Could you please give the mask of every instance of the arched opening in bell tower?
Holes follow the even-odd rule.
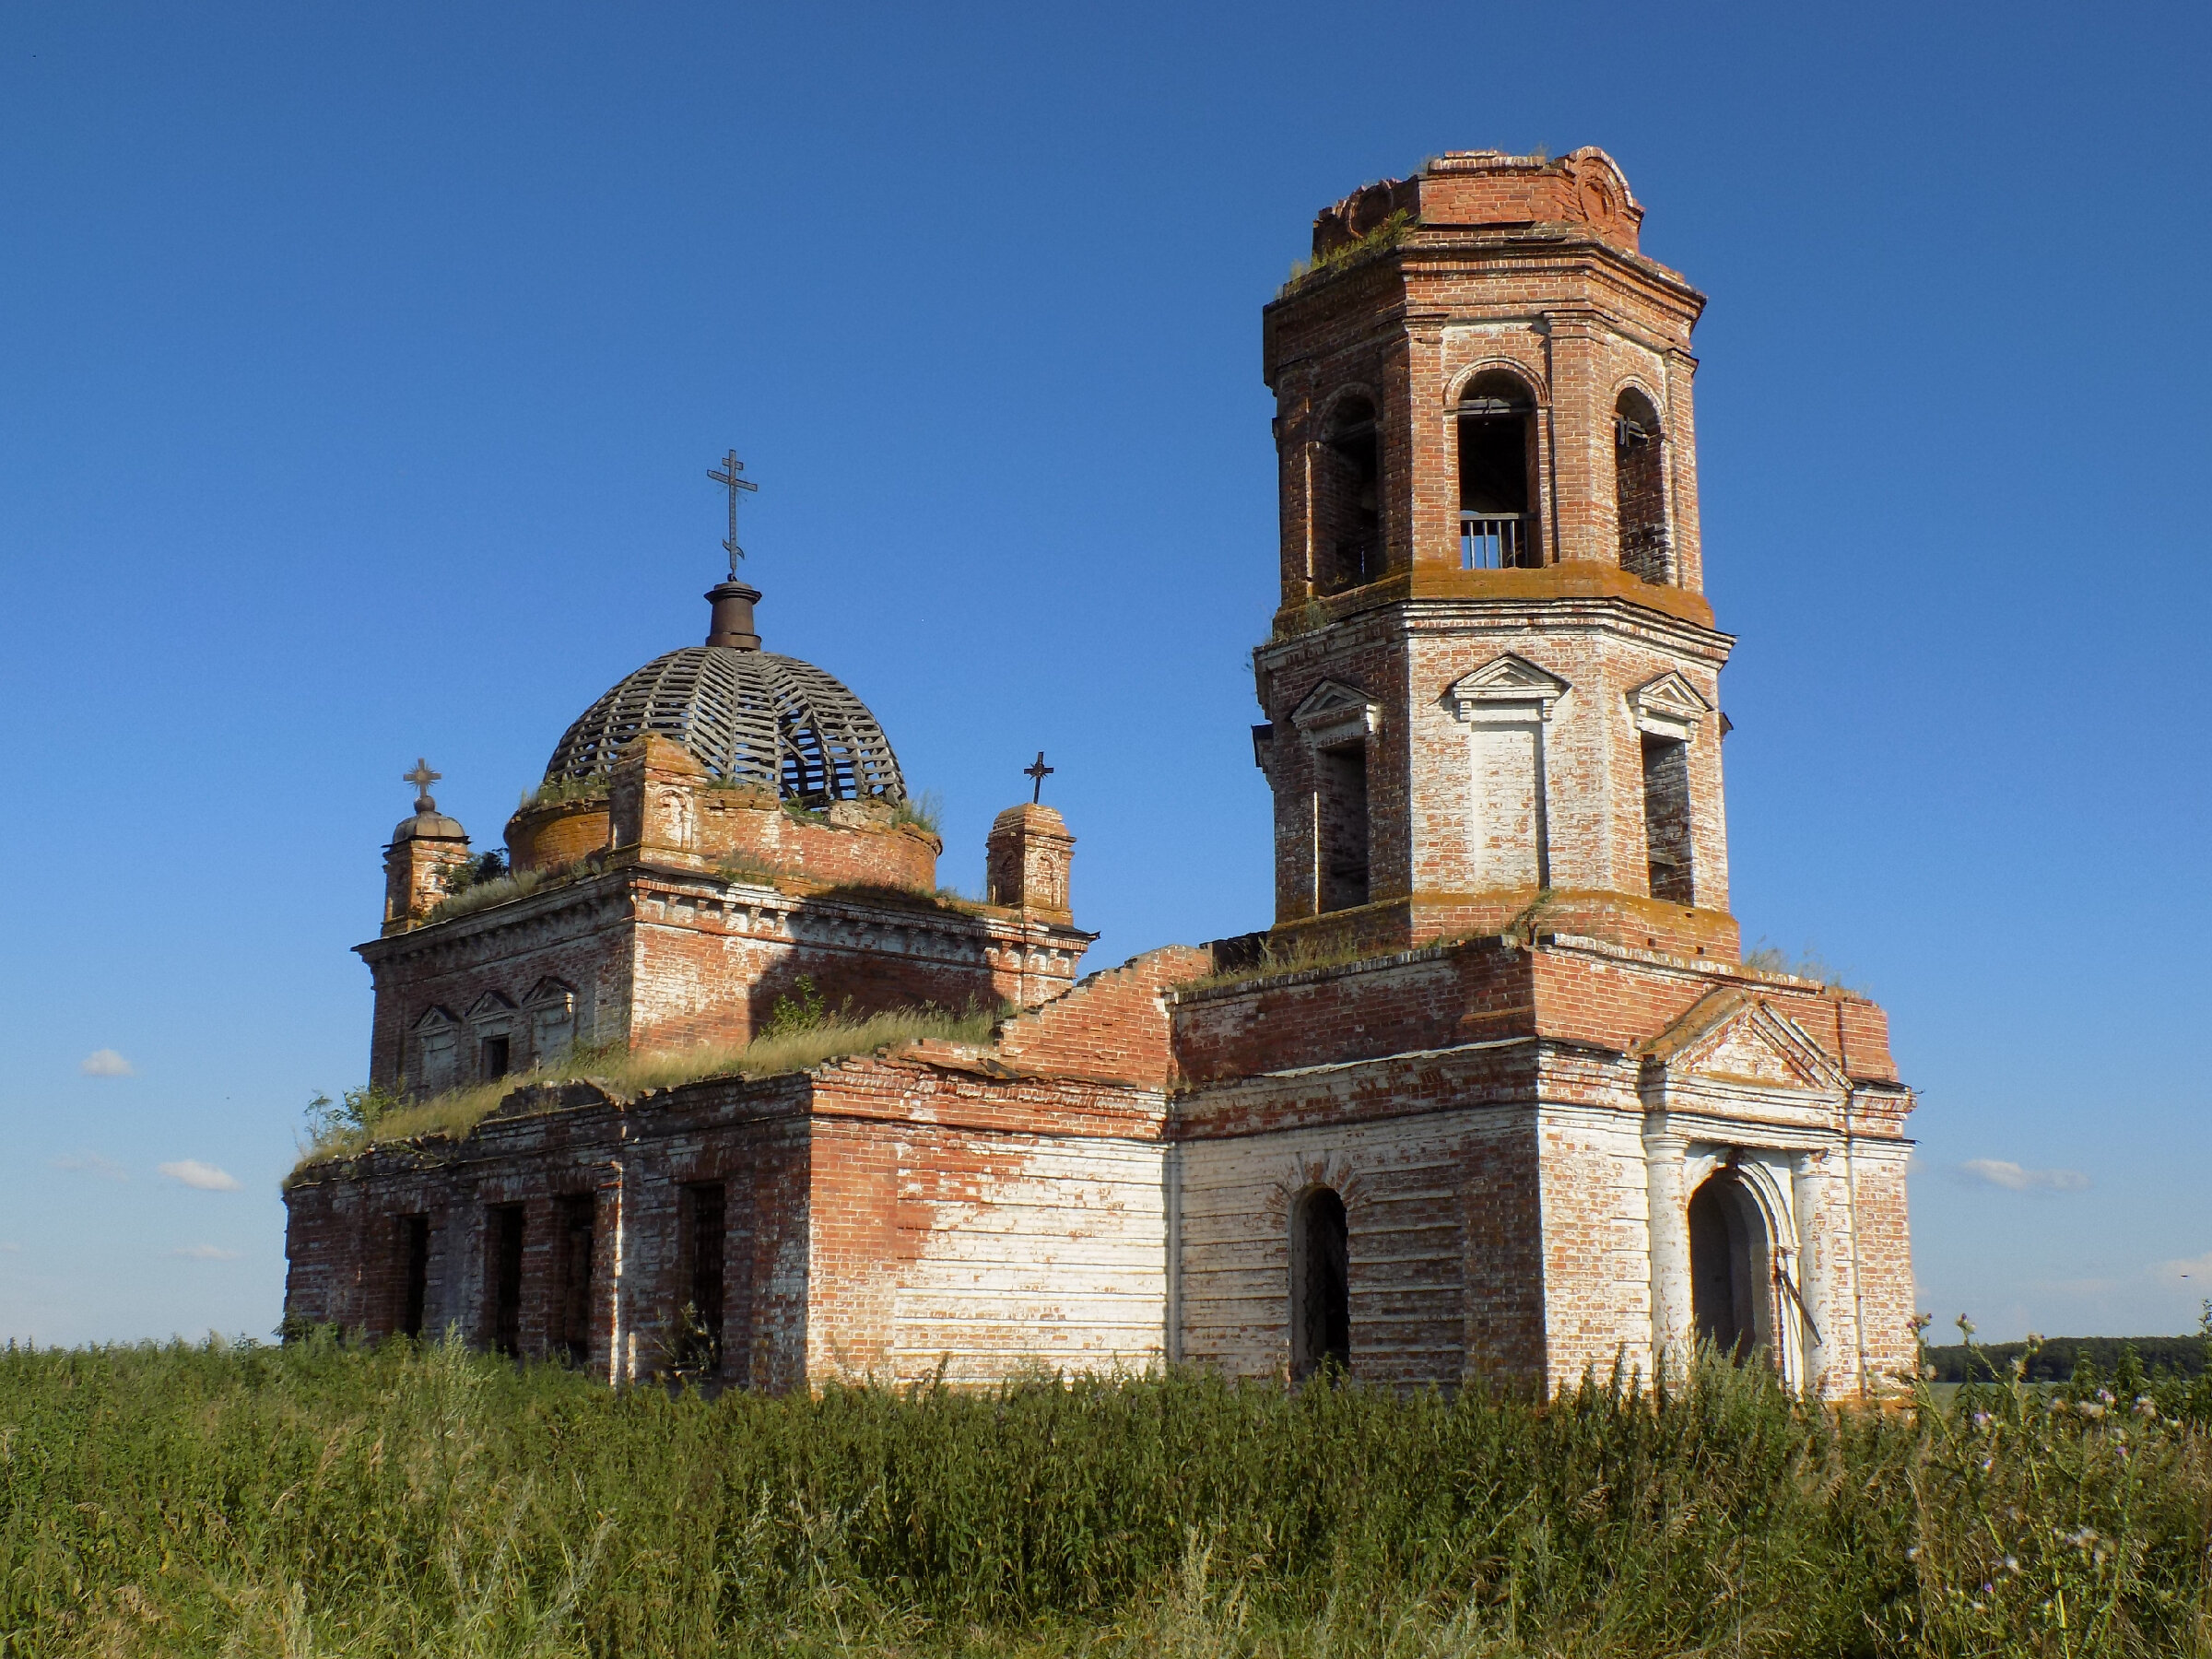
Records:
[[[1290,1343],[1293,1376],[1303,1379],[1326,1367],[1348,1369],[1350,1354],[1348,1303],[1348,1231],[1346,1207],[1340,1194],[1327,1187],[1314,1187],[1300,1196],[1292,1210],[1290,1249]]]
[[[1771,1253],[1764,1217],[1756,1199],[1734,1170],[1723,1169],[1700,1185],[1688,1206],[1693,1324],[1697,1339],[1738,1364],[1762,1347],[1771,1350]]]
[[[1383,573],[1380,504],[1381,456],[1375,406],[1366,397],[1355,394],[1340,398],[1326,415],[1324,438],[1315,458],[1312,516],[1313,582],[1316,593],[1331,594],[1361,586]]]
[[[1657,411],[1646,394],[1631,386],[1618,397],[1615,415],[1616,500],[1620,569],[1650,583],[1665,584],[1673,581],[1671,547],[1666,521],[1664,477],[1664,433]]]
[[[1459,457],[1460,534],[1463,569],[1534,568],[1541,563],[1531,505],[1535,497],[1535,401],[1524,382],[1506,371],[1488,371],[1474,377],[1464,389],[1455,413]]]

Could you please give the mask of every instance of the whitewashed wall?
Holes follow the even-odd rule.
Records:
[[[947,1164],[932,1153],[900,1158],[900,1199],[902,1210],[930,1218],[916,1256],[902,1272],[893,1302],[894,1364],[900,1381],[927,1380],[942,1367],[948,1381],[987,1382],[1036,1368],[1097,1371],[1158,1365],[1163,1358],[1167,1293],[1167,1238],[1162,1146],[1102,1138],[993,1135],[987,1158],[948,1182]]]

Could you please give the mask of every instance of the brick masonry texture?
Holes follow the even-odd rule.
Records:
[[[937,896],[935,836],[874,801],[795,816],[766,793],[721,788],[680,746],[650,734],[622,751],[606,795],[524,807],[507,828],[513,862],[543,885],[471,913],[432,916],[447,868],[468,853],[458,825],[426,812],[388,849],[384,933],[359,949],[375,980],[371,1078],[421,1092],[587,1043],[668,1049],[747,1040],[804,976],[834,1006],[1001,1006],[985,1041],[922,1041],[772,1078],[719,1078],[630,1096],[596,1083],[522,1084],[468,1135],[424,1137],[302,1169],[288,1190],[289,1312],[379,1335],[414,1325],[571,1359],[612,1382],[707,1368],[727,1385],[786,1390],[849,1377],[989,1383],[1037,1365],[1089,1370],[1179,1361],[1242,1375],[1292,1375],[1324,1282],[1301,1269],[1316,1193],[1342,1201],[1348,1369],[1379,1383],[1559,1387],[1620,1361],[1649,1376],[1700,1337],[1759,1352],[1800,1388],[1840,1399],[1887,1389],[1912,1357],[1907,1114],[1882,1009],[1858,994],[1744,965],[1729,899],[1720,677],[1732,646],[1703,597],[1689,337],[1704,298],[1639,251],[1643,211],[1610,158],[1588,149],[1555,160],[1465,151],[1353,194],[1316,218],[1313,265],[1265,311],[1265,374],[1277,399],[1281,551],[1274,635],[1255,654],[1255,752],[1275,798],[1276,923],[1264,935],[1158,950],[1081,979],[1067,825],[1034,802],[1000,813],[985,848],[986,904]],[[1460,543],[1459,402],[1476,383],[1512,409],[1531,485],[1516,559],[1497,570]],[[1689,1218],[1709,1201],[1741,1221],[1724,1253]]]

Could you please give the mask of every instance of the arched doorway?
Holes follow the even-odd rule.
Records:
[[[1340,1194],[1324,1186],[1306,1192],[1293,1207],[1290,1245],[1290,1330],[1293,1375],[1302,1379],[1329,1365],[1348,1370],[1350,1352],[1348,1306],[1348,1233],[1346,1209]]]
[[[1706,1181],[1691,1198],[1688,1213],[1694,1330],[1698,1339],[1739,1363],[1759,1347],[1772,1347],[1770,1250],[1765,1219],[1756,1200],[1734,1170],[1724,1169]]]

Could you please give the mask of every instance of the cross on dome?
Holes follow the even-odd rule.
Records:
[[[737,512],[740,492],[757,492],[759,485],[742,477],[744,467],[732,447],[725,453],[720,470],[712,470],[708,476],[713,481],[723,484],[728,492],[728,535],[722,545],[729,557],[730,581],[736,581],[738,561],[745,555],[737,541]]]
[[[1041,786],[1044,778],[1054,773],[1056,769],[1045,764],[1044,755],[1041,750],[1038,753],[1036,760],[1030,767],[1023,769],[1023,775],[1030,777],[1034,781],[1033,804],[1041,804]]]
[[[429,791],[429,784],[441,780],[442,774],[429,768],[426,759],[418,757],[416,768],[402,775],[402,781],[417,785],[418,796],[415,806],[418,814],[427,814],[436,811],[436,805]]]

